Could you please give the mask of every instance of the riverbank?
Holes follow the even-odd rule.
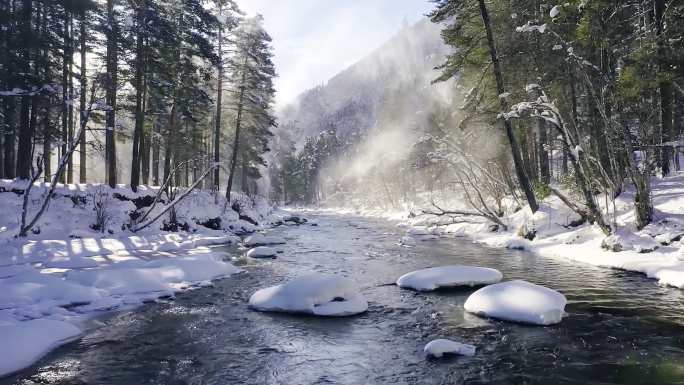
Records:
[[[617,233],[607,238],[596,226],[585,223],[579,226],[571,226],[579,217],[554,196],[547,197],[540,205],[539,211],[533,215],[528,207],[501,218],[509,229],[492,231],[490,222],[480,219],[472,219],[467,222],[453,223],[445,216],[416,215],[411,217],[410,212],[420,213],[422,209],[435,209],[417,205],[406,211],[388,211],[373,209],[329,209],[341,213],[353,213],[373,217],[381,217],[395,221],[401,226],[417,228],[419,232],[441,235],[462,236],[490,246],[523,250],[545,257],[559,258],[598,266],[642,273],[663,285],[684,288],[684,244],[682,240],[684,233],[684,172],[665,178],[654,178],[652,186],[654,213],[653,223],[638,231],[634,225],[634,190],[629,186],[615,201],[615,221],[618,227]],[[521,233],[536,234],[532,240],[521,237]],[[445,210],[454,207],[444,206]]]
[[[260,231],[288,215],[277,211],[262,198],[253,199],[239,195],[232,206],[224,209],[223,199],[214,197],[210,192],[197,190],[176,205],[176,221],[170,221],[167,215],[143,230],[132,232],[138,218],[153,218],[167,209],[171,198],[164,195],[157,196],[157,188],[141,186],[136,193],[123,185],[116,188],[95,184],[57,186],[47,210],[27,237],[17,238],[26,182],[3,180],[0,184],[0,212],[5,213],[0,219],[0,328],[5,352],[12,352],[0,359],[0,377],[29,365],[50,350],[81,335],[89,319],[104,312],[131,308],[161,298],[173,297],[176,293],[211,284],[212,280],[228,277],[241,271],[226,261],[228,254],[214,252],[209,246],[236,244],[242,235]],[[50,185],[38,183],[32,187],[28,207],[29,218],[38,211]]]

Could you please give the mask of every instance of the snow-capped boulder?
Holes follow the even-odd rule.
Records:
[[[435,240],[439,238],[437,234],[436,234],[434,230],[424,226],[416,226],[409,228],[406,232],[406,236],[403,238],[411,238],[423,241],[430,240]]]
[[[265,246],[279,244],[284,244],[286,243],[284,239],[279,237],[273,236],[267,236],[263,234],[259,233],[255,233],[244,240],[244,244],[249,247]]]
[[[428,268],[415,271],[405,274],[398,279],[396,283],[399,287],[412,289],[420,291],[431,291],[441,288],[445,288],[461,286],[471,286],[498,283],[502,278],[502,273],[495,269],[480,267],[452,265],[454,266],[445,266]]]
[[[247,257],[256,258],[276,258],[277,250],[273,248],[265,246],[258,246],[247,251]]]
[[[434,235],[432,231],[428,228],[424,226],[416,226],[408,229],[406,232],[407,235],[416,236],[427,236]]]
[[[527,239],[517,237],[513,237],[505,241],[504,246],[506,248],[512,250],[530,250],[532,243]]]
[[[428,343],[424,348],[424,352],[429,356],[440,358],[446,354],[462,355],[467,356],[473,356],[476,350],[475,346],[446,339],[437,339]]]
[[[366,312],[368,305],[363,295],[358,291],[357,286],[353,281],[341,276],[319,274],[317,273],[300,277],[283,284],[259,290],[252,295],[249,300],[249,306],[254,310],[311,314],[323,316],[347,316]]]
[[[466,311],[477,315],[495,318],[503,320],[540,325],[549,325],[559,323],[564,315],[564,308],[566,304],[566,297],[555,290],[520,280],[516,280],[487,286],[478,290],[468,297],[464,305]]]

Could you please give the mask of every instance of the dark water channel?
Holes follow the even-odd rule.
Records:
[[[217,282],[214,286],[180,294],[174,301],[146,305],[134,311],[118,313],[103,319],[104,325],[77,341],[57,349],[33,367],[14,376],[0,380],[2,384],[488,384],[684,384],[684,298],[681,290],[663,287],[640,275],[537,257],[521,252],[492,249],[453,237],[419,243],[413,248],[398,245],[403,230],[384,220],[325,214],[309,215],[319,226],[280,227],[271,232],[289,240],[282,255],[276,260],[248,262],[245,273]],[[497,268],[504,273],[504,279],[523,279],[559,290],[568,297],[567,316],[559,326],[535,327],[478,318],[463,312],[463,303],[473,289],[419,294],[390,285],[399,275],[415,269],[446,264],[470,264]],[[368,313],[350,318],[319,318],[253,312],[245,306],[250,295],[256,290],[311,271],[343,273],[354,279],[370,302]],[[475,357],[456,357],[443,360],[426,360],[422,348],[433,338],[448,337],[478,346]]]

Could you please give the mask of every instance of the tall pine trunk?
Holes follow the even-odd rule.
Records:
[[[529,179],[525,171],[520,151],[520,147],[514,133],[511,123],[508,119],[503,119],[503,122],[511,149],[516,173],[518,180],[527,200],[533,214],[538,210],[538,205]],[[485,29],[496,82],[498,95],[504,94],[505,90],[502,73],[501,69],[488,13],[484,0],[478,0],[481,14]],[[499,97],[500,105],[502,113],[508,112],[508,104],[505,97]]]
[[[16,174],[15,171],[15,132],[16,118],[15,114],[16,110],[16,105],[15,98],[5,98],[5,120],[3,149],[4,155],[4,178],[9,179],[14,179]]]
[[[546,121],[542,119],[537,119],[537,131],[538,133],[537,150],[539,169],[539,173],[540,181],[544,184],[548,185],[550,182],[550,174],[549,155],[546,147],[548,143],[548,137],[547,132]]]
[[[86,58],[87,51],[86,40],[86,12],[84,9],[80,16],[80,85],[79,124],[84,118],[84,114],[86,110],[86,96],[87,90],[86,67],[87,63]],[[79,183],[87,183],[87,159],[86,136],[86,130],[82,130],[79,144]]]
[[[144,16],[146,7],[146,1],[142,0],[137,11],[137,22],[136,51],[136,67],[135,80],[136,96],[135,119],[135,126],[133,138],[131,177],[131,189],[135,192],[140,182],[140,143],[142,138],[144,122],[143,99],[143,81],[145,61],[144,60],[144,49],[143,38],[144,26],[146,25]]]
[[[61,84],[62,88],[61,113],[61,148],[60,157],[67,153],[68,135],[68,107],[69,109],[68,98],[69,58],[69,48],[70,46],[68,34],[69,34],[68,27],[69,12],[65,8],[63,21],[64,27],[63,32],[62,73]],[[66,173],[62,173],[59,178],[60,183],[66,183]]]
[[[230,203],[231,191],[237,162],[239,146],[240,133],[242,121],[242,116],[244,105],[246,70],[247,60],[246,57],[243,65],[240,89],[238,99],[235,130],[232,156],[231,160],[228,180],[226,190],[226,195],[227,203]]]
[[[151,141],[152,141],[152,173],[153,183],[156,187],[160,185],[159,171],[160,167],[160,143],[159,136],[160,138],[159,127],[155,118],[153,125],[153,129]]]
[[[664,14],[666,7],[666,0],[654,0],[654,11],[656,27],[656,35],[658,72],[661,78],[658,83],[660,104],[660,144],[670,142],[672,135],[673,101],[673,89],[671,81],[664,79],[667,75],[667,70],[669,66],[667,62],[667,48],[665,42],[664,30],[665,26],[664,19]],[[671,147],[668,145],[663,146],[659,159],[661,171],[664,176],[670,174],[670,162],[672,154]]]
[[[143,129],[140,146],[141,150],[141,169],[142,183],[145,185],[149,185],[150,158],[150,154],[151,134],[150,129],[145,129],[145,125],[143,123]],[[142,108],[145,114],[147,112],[148,101],[147,82],[147,76],[145,73],[143,84],[143,104]]]
[[[218,70],[217,88],[216,109],[216,113],[214,135],[214,151],[213,158],[215,163],[220,162],[220,133],[221,129],[222,107],[223,82],[224,74],[222,48],[222,35],[223,29],[222,24],[219,24],[218,35]],[[220,185],[220,168],[216,167],[214,171],[213,186],[215,191],[219,191]],[[221,8],[219,4],[219,13]]]
[[[21,98],[19,124],[19,136],[17,157],[16,170],[17,176],[22,179],[30,179],[31,175],[33,127],[30,123],[30,107],[34,98],[28,95],[23,95]],[[29,76],[31,71],[30,64],[30,54],[31,36],[32,32],[31,28],[32,0],[24,0],[22,10],[20,31],[22,38],[20,69],[23,74],[24,79]],[[31,86],[26,79],[21,84],[22,89],[29,90]]]
[[[116,148],[115,143],[116,113],[117,79],[118,61],[117,48],[117,32],[113,4],[113,0],[107,0],[107,18],[108,22],[107,37],[107,48],[106,59],[107,75],[106,102],[109,107],[106,113],[106,127],[105,150],[107,183],[111,187],[115,187],[117,182]]]
[[[74,52],[73,25],[73,13],[69,12],[69,53],[68,60],[69,58],[68,81],[69,95],[68,118],[68,144],[70,146],[74,139],[74,128],[73,101],[74,97],[73,74],[73,56]],[[68,156],[67,173],[67,183],[73,183],[73,176],[74,170],[73,159],[73,155]]]

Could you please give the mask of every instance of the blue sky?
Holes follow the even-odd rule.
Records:
[[[404,19],[410,23],[417,21],[433,7],[429,0],[244,0],[239,2],[241,8],[250,14],[260,13],[264,16],[266,28],[274,39],[275,61],[279,76],[275,84],[278,92],[276,99],[279,108],[293,101],[299,93],[316,85],[321,84],[339,72],[368,54],[397,32],[401,27]]]

